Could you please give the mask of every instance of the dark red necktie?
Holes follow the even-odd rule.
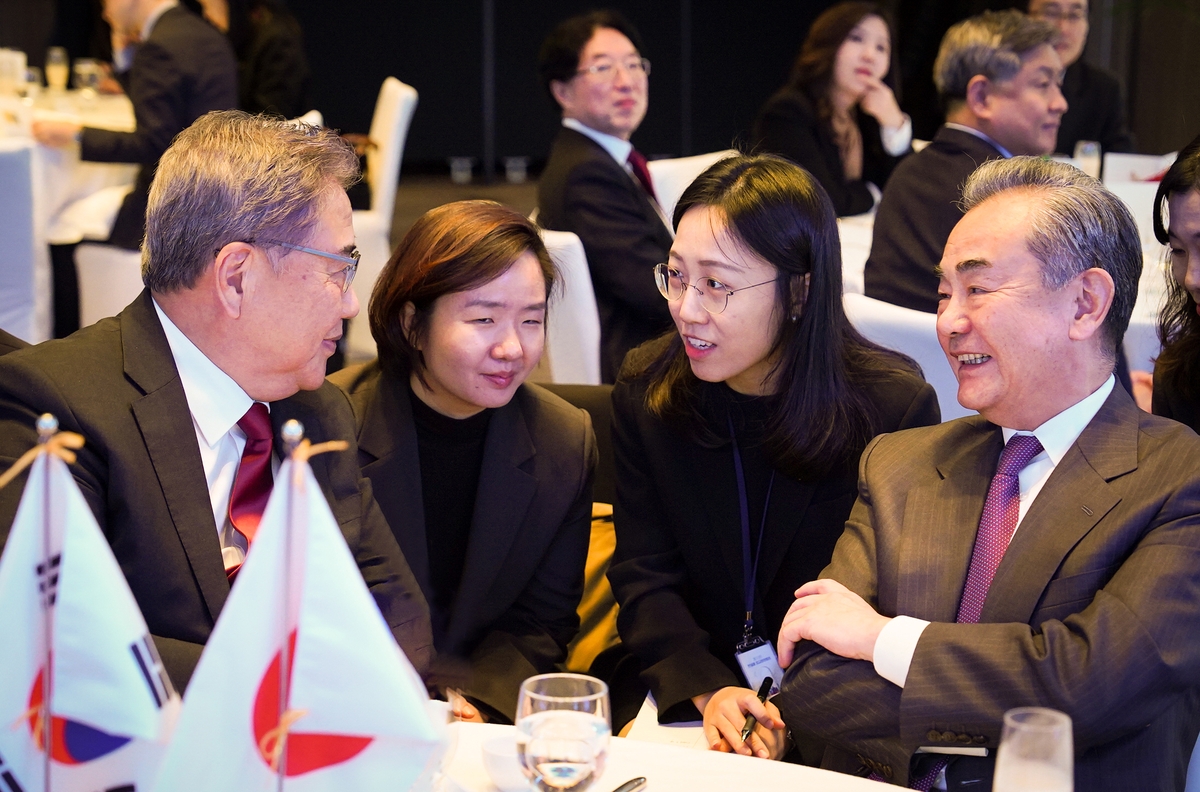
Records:
[[[631,148],[627,161],[631,168],[633,173],[650,197],[657,200],[646,159],[642,154],[635,149]]]
[[[983,509],[970,564],[956,619],[957,623],[978,623],[985,600],[992,581],[1017,525],[1020,501],[1019,474],[1044,448],[1034,435],[1013,435],[1002,452],[996,472],[990,484]],[[928,791],[949,762],[945,759],[938,759],[924,775],[910,779],[909,788]]]
[[[265,404],[255,402],[237,424],[246,435],[246,442],[239,467],[233,484],[228,509],[230,522],[236,530],[245,536],[248,545],[252,542],[272,491],[273,479],[271,464],[273,433],[269,412]],[[236,567],[227,572],[231,580],[237,571]]]

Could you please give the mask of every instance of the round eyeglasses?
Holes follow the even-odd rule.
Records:
[[[645,78],[649,76],[651,71],[651,64],[648,59],[639,57],[632,57],[621,60],[617,60],[607,57],[599,57],[591,65],[577,70],[575,74],[588,74],[597,81],[603,83],[612,82],[616,77],[618,68],[622,68],[631,78]]]
[[[665,263],[656,264],[654,270],[656,284],[663,297],[670,301],[680,300],[684,295],[688,287],[695,289],[700,298],[701,306],[710,314],[721,314],[727,306],[729,297],[738,292],[776,282],[776,278],[736,289],[732,289],[720,281],[710,277],[702,277],[696,280],[700,285],[690,284],[685,281],[682,271]]]

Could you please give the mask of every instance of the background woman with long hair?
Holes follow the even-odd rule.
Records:
[[[740,646],[759,652],[774,641],[796,589],[826,566],[856,496],[856,461],[870,438],[879,433],[939,422],[937,398],[912,361],[869,343],[852,328],[842,308],[841,266],[835,214],[825,192],[802,168],[774,156],[739,156],[716,163],[686,190],[675,211],[676,236],[668,261],[656,269],[660,290],[669,303],[676,330],[629,353],[614,392],[614,441],[617,470],[616,549],[608,574],[619,606],[618,629],[636,672],[622,671],[613,677],[626,700],[651,690],[663,723],[703,717],[711,747],[764,756],[781,754],[786,745],[780,722],[761,724],[745,747],[738,736],[744,722],[735,700],[759,685],[745,676],[737,658]]]
[[[757,150],[787,157],[813,174],[828,194],[839,217],[870,211],[898,159],[911,149],[912,123],[900,109],[895,96],[893,36],[889,19],[882,7],[870,2],[845,2],[832,7],[816,18],[803,44],[788,83],[765,103],[755,124],[754,139]]]
[[[1155,363],[1152,408],[1154,413],[1175,419],[1200,432],[1200,305],[1200,166],[1200,136],[1182,149],[1161,181],[1154,202],[1154,228],[1157,239],[1169,247],[1170,273],[1167,301],[1160,314],[1159,334],[1163,349]]]

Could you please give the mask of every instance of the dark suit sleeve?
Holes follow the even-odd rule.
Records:
[[[136,129],[132,133],[85,127],[81,140],[81,159],[91,161],[154,164],[171,143],[172,138],[190,122],[187,107],[189,92],[185,87],[183,73],[169,49],[152,38],[138,46],[131,69],[127,90],[135,111]]]
[[[251,73],[242,76],[243,86],[240,102],[244,110],[254,113],[267,112],[291,117],[303,113],[304,85],[308,70],[299,33],[281,21],[273,21],[253,50],[251,63],[242,66]]]
[[[667,260],[669,241],[664,248],[663,237],[669,237],[664,228],[657,234],[630,195],[631,179],[618,165],[592,157],[570,171],[564,195],[564,227],[573,230],[580,238],[587,252],[588,264],[596,288],[633,313],[644,316],[662,316],[664,325],[669,323],[667,304],[656,288],[652,267]]]
[[[577,474],[573,481],[557,480],[550,483],[557,488],[570,486],[575,495],[539,565],[537,572],[509,609],[492,625],[492,629],[470,655],[472,680],[465,690],[467,695],[510,718],[514,717],[520,683],[530,676],[553,671],[565,659],[568,645],[578,631],[579,619],[577,610],[583,589],[583,576],[589,545],[591,525],[592,485],[598,455],[594,433],[587,412],[580,410],[582,430],[581,457],[573,468]]]
[[[681,550],[668,526],[647,456],[640,418],[646,416],[639,390],[622,381],[613,390],[613,440],[618,487],[615,520],[617,543],[608,575],[618,606],[618,628],[622,641],[643,665],[642,680],[648,684],[659,707],[661,721],[698,718],[690,698],[742,682],[724,663],[709,651],[709,634],[698,625],[683,595],[688,575]]]
[[[861,214],[870,210],[876,203],[864,180],[847,181],[836,147],[823,140],[821,123],[807,102],[777,96],[764,107],[756,127],[758,145],[762,151],[777,154],[787,158],[809,171],[828,193],[838,216]],[[864,166],[866,158],[866,150],[870,143],[864,136]]]

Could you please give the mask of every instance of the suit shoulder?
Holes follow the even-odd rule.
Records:
[[[915,372],[897,369],[880,378],[865,384],[864,391],[870,401],[878,412],[879,424],[879,432],[892,432],[903,428],[912,416],[911,414],[921,406],[917,403],[931,402],[936,405],[936,395],[930,385]]]
[[[584,410],[573,405],[557,395],[533,383],[523,384],[514,397],[525,414],[532,417],[531,423],[536,423],[536,431],[553,433],[566,437],[582,436],[583,429],[590,424],[590,420]]]
[[[15,376],[51,379],[66,386],[90,387],[106,377],[124,380],[120,326],[117,318],[109,317],[77,332],[66,338],[47,341],[33,346],[24,346],[0,358],[0,381],[7,383]]]
[[[377,360],[366,363],[354,365],[342,369],[328,376],[326,384],[341,392],[344,399],[349,401],[356,420],[356,424],[360,424],[368,406],[377,392],[382,372]]]

